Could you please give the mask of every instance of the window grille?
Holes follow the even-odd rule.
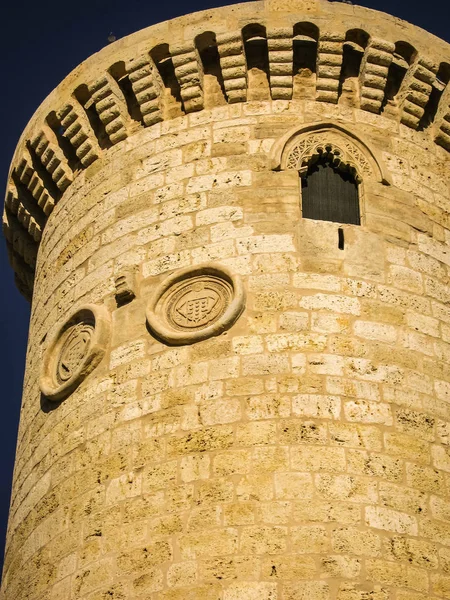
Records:
[[[302,214],[304,218],[328,221],[349,224],[360,224],[360,212],[358,186],[354,176],[349,172],[338,169],[326,158],[322,158],[310,165],[305,176],[302,176]]]

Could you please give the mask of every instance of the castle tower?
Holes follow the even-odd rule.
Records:
[[[4,230],[19,288],[33,300],[29,344],[1,598],[11,600],[442,600],[450,598],[450,219],[450,45],[396,18],[357,6],[320,0],[265,0],[198,13],[153,26],[114,43],[80,65],[40,106],[23,134],[12,163],[5,204]]]

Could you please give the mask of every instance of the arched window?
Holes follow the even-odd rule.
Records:
[[[333,161],[333,157],[323,156],[316,161],[311,163],[306,172],[301,175],[302,191],[302,216],[306,218],[350,224],[360,224],[360,212],[358,186],[356,179],[350,170],[340,169]]]
[[[326,122],[302,126],[295,126],[274,143],[270,151],[270,161],[273,171],[293,170],[298,172],[301,184],[301,205],[303,218],[328,221],[345,224],[360,225],[365,222],[364,203],[366,185],[391,185],[390,176],[382,160],[355,131],[348,130],[338,123]]]

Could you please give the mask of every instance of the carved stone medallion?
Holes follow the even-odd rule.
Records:
[[[75,390],[83,380],[101,361],[109,341],[110,331],[110,314],[104,306],[86,305],[75,312],[58,330],[51,340],[45,353],[41,372],[40,385],[42,393],[50,400],[61,400]]]
[[[222,266],[210,264],[182,270],[167,278],[155,291],[147,307],[147,320],[149,327],[156,337],[167,343],[177,345],[189,344],[221,333],[232,325],[240,315],[244,307],[244,292],[239,279]]]
[[[74,325],[66,332],[65,340],[62,346],[57,363],[56,370],[56,377],[58,382],[62,384],[72,378],[78,367],[81,364],[88,353],[94,331],[94,326],[89,323],[85,323],[81,322]]]

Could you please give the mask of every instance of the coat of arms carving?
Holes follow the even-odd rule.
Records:
[[[177,345],[192,343],[220,333],[232,325],[243,310],[244,302],[244,293],[240,281],[226,269],[217,265],[205,265],[180,271],[171,276],[157,288],[148,306],[147,313],[147,320],[150,328],[155,335],[163,341]]]

